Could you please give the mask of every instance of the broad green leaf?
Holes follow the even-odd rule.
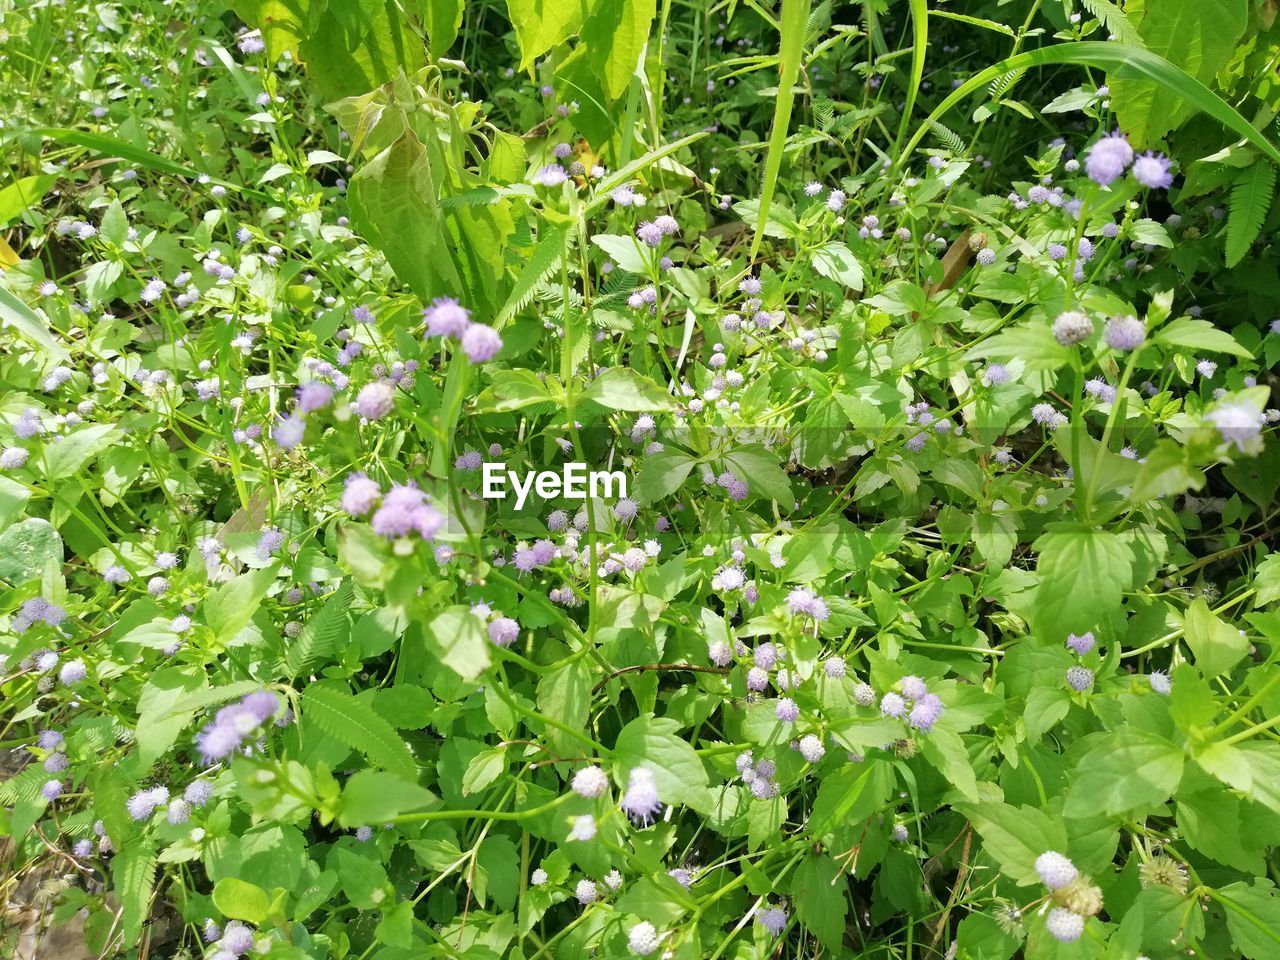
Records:
[[[49,444],[45,450],[46,478],[50,481],[62,480],[75,475],[93,458],[104,451],[119,439],[121,431],[112,424],[92,423],[80,427],[56,443]]]
[[[1248,0],[1160,0],[1146,5],[1138,31],[1148,51],[1166,59],[1169,63],[1207,84],[1227,62],[1248,21]],[[1110,79],[1112,109],[1116,112],[1122,129],[1131,137],[1136,147],[1151,147],[1168,132],[1184,123],[1194,108],[1178,90],[1151,80],[1132,79],[1114,71]]]
[[[1226,623],[1210,610],[1204,598],[1199,596],[1186,610],[1183,623],[1186,640],[1195,656],[1195,664],[1206,678],[1212,678],[1227,672],[1247,654],[1250,646],[1248,639],[1241,630]]]
[[[58,361],[65,360],[68,356],[66,351],[51,333],[48,321],[35,313],[29,306],[0,284],[0,321],[15,330],[23,337],[39,346],[45,355]]]
[[[1034,599],[1034,626],[1042,639],[1057,641],[1070,632],[1082,633],[1096,626],[1119,607],[1124,592],[1131,580],[1133,559],[1132,552],[1117,535],[1108,531],[1061,522],[1049,525],[1048,531],[1036,541],[1035,547],[1039,554],[1036,570],[1037,582]]]
[[[0,189],[0,226],[5,226],[18,217],[28,209],[39,205],[44,196],[61,179],[59,174],[53,173],[25,177],[15,180]]]
[[[624,235],[598,234],[591,237],[591,242],[605,252],[616,265],[627,272],[643,275],[647,275],[651,267],[651,262],[654,258],[653,252],[633,236]]]
[[[500,777],[506,768],[506,752],[498,747],[480,753],[471,759],[463,776],[461,784],[461,790],[463,797],[480,793]]]
[[[482,619],[467,606],[455,605],[446,608],[440,612],[426,625],[425,634],[429,648],[433,650],[442,662],[468,681],[476,679],[487,669],[491,661],[489,640]]]
[[[675,408],[675,401],[662,387],[628,367],[611,367],[595,378],[581,396],[582,400],[590,400],[608,409],[633,412],[658,411],[667,411]]]
[[[1221,353],[1227,353],[1247,359],[1253,359],[1253,353],[1241,345],[1231,334],[1216,328],[1208,321],[1186,317],[1180,317],[1159,328],[1151,338],[1150,343]]]
[[[1181,749],[1168,741],[1136,728],[1123,727],[1106,735],[1079,761],[1076,779],[1070,790],[1065,810],[1069,816],[1086,816],[1098,814],[1117,816],[1133,811],[1145,812],[1165,802],[1173,792],[1182,776],[1184,755]]]
[[[861,264],[845,244],[837,242],[829,242],[813,251],[811,256],[814,269],[821,275],[838,282],[852,290],[859,292],[863,289],[864,272]]]
[[[635,489],[637,499],[642,503],[652,503],[675,493],[682,485],[697,462],[693,457],[679,449],[669,448],[645,457],[636,476]]]
[[[414,133],[407,131],[390,146],[378,154],[351,178],[350,191],[353,219],[364,236],[382,252],[400,280],[412,289],[424,303],[439,296],[450,295],[468,300],[450,249],[450,234],[437,201],[440,172],[433,169],[432,159]]]
[[[591,697],[591,670],[583,658],[575,658],[539,678],[537,686],[537,705],[541,713],[560,720],[574,729],[585,728],[590,713]],[[549,726],[545,734],[549,739],[553,749],[563,754],[579,748],[581,743],[562,730]]]
[[[778,461],[778,456],[760,444],[748,444],[736,448],[724,457],[729,468],[739,479],[744,480],[755,494],[776,502],[782,511],[788,512],[794,507],[795,499],[790,482]]]
[[[214,904],[225,917],[246,921],[253,924],[261,924],[270,914],[270,899],[267,892],[259,886],[235,877],[224,877],[215,884],[212,896]]]
[[[196,709],[186,703],[191,694],[208,686],[204,673],[181,668],[164,668],[151,674],[144,685],[138,700],[138,719],[136,734],[139,761],[145,769],[166,754],[195,714]]]
[[[970,821],[982,840],[983,849],[996,860],[1002,872],[1021,885],[1039,884],[1040,880],[1034,865],[1037,858],[1048,850],[1067,854],[1067,835],[1063,822],[1031,806],[1017,806],[996,802],[987,802],[980,804],[957,805],[956,809]]]
[[[248,625],[275,580],[278,564],[273,565],[244,573],[223,584],[206,597],[203,605],[206,622],[218,641],[224,644],[234,639],[237,634]]]
[[[1239,881],[1218,889],[1212,896],[1226,907],[1226,918],[1233,942],[1242,955],[1250,960],[1272,960],[1280,949],[1280,896],[1271,880],[1261,876],[1249,884]]]
[[[808,857],[796,870],[791,882],[791,892],[798,919],[831,951],[838,952],[842,949],[846,927],[845,920],[848,909],[847,882],[839,864],[826,855],[816,854]]]
[[[343,789],[337,812],[338,823],[349,829],[363,825],[376,825],[389,822],[402,814],[429,807],[439,801],[429,790],[395,773],[367,769],[359,771],[349,779]]]
[[[679,723],[669,718],[657,718],[652,714],[644,714],[626,725],[619,734],[615,746],[615,762],[614,771],[619,787],[625,789],[630,771],[637,767],[646,767],[653,773],[661,802],[671,805],[684,804],[700,812],[708,812],[712,805],[707,772],[691,745],[678,735]]]
[[[521,57],[519,67],[521,71],[528,69],[537,59],[575,34],[582,28],[584,17],[589,9],[588,4],[555,0],[507,0],[508,17],[515,31]]]
[[[0,536],[0,579],[16,585],[39,577],[47,564],[51,561],[60,565],[63,558],[63,542],[56,529],[46,520],[39,518],[28,518],[7,528]]]

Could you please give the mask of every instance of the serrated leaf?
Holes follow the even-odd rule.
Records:
[[[313,684],[302,693],[301,702],[303,717],[329,736],[362,754],[372,764],[404,777],[412,782],[417,782],[417,767],[412,755],[390,724],[375,713],[371,707],[359,701],[349,693],[336,687]]]
[[[156,857],[144,839],[139,839],[128,844],[115,855],[111,865],[113,890],[121,904],[122,912],[121,928],[125,945],[130,946],[137,942],[150,909],[150,903],[155,881]]]
[[[324,604],[319,611],[306,621],[299,636],[289,644],[285,657],[286,667],[291,677],[296,677],[317,661],[333,657],[337,653],[342,640],[349,635],[350,624],[348,614],[353,594],[353,586],[350,579],[345,579],[339,588]]]
[[[1237,175],[1233,185],[1230,199],[1224,250],[1225,265],[1231,268],[1239,263],[1258,236],[1269,212],[1275,192],[1276,168],[1269,160],[1258,159],[1252,166]]]

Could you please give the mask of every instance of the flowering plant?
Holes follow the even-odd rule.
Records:
[[[1264,4],[1016,3],[1021,16],[867,2],[849,26],[824,2],[722,8],[608,0],[554,10],[539,4],[160,3],[65,2],[4,13],[7,175],[0,194],[0,681],[3,709],[0,851],[11,941],[18,950],[65,927],[98,956],[333,958],[658,957],[1271,958],[1280,942],[1271,842],[1280,835],[1279,560],[1273,551],[1280,467],[1270,217],[1277,147],[1243,117],[1275,114],[1265,83],[1280,34]],[[507,498],[486,492],[488,470],[531,477],[569,464],[601,472],[582,497],[530,480]]]

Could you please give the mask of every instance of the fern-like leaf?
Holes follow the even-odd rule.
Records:
[[[1145,42],[1125,13],[1113,0],[1080,0],[1090,14],[1102,23],[1117,42],[1127,45],[1145,48]]]
[[[112,860],[112,876],[114,891],[122,906],[122,930],[125,946],[130,947],[138,940],[150,908],[150,903],[154,887],[156,866],[156,855],[142,838],[126,845]]]
[[[359,701],[349,693],[334,686],[312,684],[302,693],[301,706],[304,720],[326,735],[361,753],[374,765],[401,775],[415,783],[418,778],[418,771],[412,754],[391,725],[366,704]]]
[[[819,129],[824,132],[828,132],[834,119],[834,101],[825,97],[814,98],[813,105],[814,118]]]
[[[960,136],[938,121],[930,120],[929,122],[931,131],[938,140],[943,143],[950,152],[957,157],[962,157],[966,153],[964,142]]]
[[[337,652],[339,643],[349,632],[348,612],[353,594],[352,580],[347,579],[325,603],[317,614],[308,619],[298,637],[288,648],[285,659],[286,667],[291,677],[296,677],[316,661],[333,656]]]
[[[543,236],[515,282],[506,302],[497,315],[495,326],[500,327],[525,308],[532,300],[537,289],[560,264],[564,235],[561,229],[551,229]]]
[[[1225,255],[1226,266],[1231,267],[1240,262],[1257,237],[1270,209],[1275,190],[1276,168],[1272,163],[1264,159],[1259,159],[1236,178],[1231,194],[1226,232]]]

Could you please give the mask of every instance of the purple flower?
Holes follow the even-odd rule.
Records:
[[[834,679],[838,679],[846,676],[847,666],[845,660],[841,657],[837,656],[833,656],[825,661],[823,665],[824,672],[827,677]]]
[[[375,381],[364,386],[359,392],[353,405],[353,409],[361,417],[368,420],[380,419],[390,413],[394,406],[395,388],[391,383],[384,381]]]
[[[627,788],[619,804],[620,808],[636,823],[645,826],[652,822],[662,807],[654,777],[651,771],[644,767],[636,767],[630,772]]]
[[[928,694],[927,686],[922,678],[913,675],[909,675],[902,678],[900,682],[900,690],[902,695],[908,700],[914,701],[919,700]]]
[[[301,443],[305,435],[306,425],[304,420],[295,414],[289,414],[278,419],[272,430],[272,436],[278,446],[285,450],[289,450]]]
[[[1121,176],[1132,161],[1134,156],[1131,146],[1119,131],[1115,131],[1096,142],[1090,149],[1085,160],[1086,175],[1098,185],[1106,186]]]
[[[1093,335],[1094,329],[1093,321],[1083,312],[1075,311],[1067,311],[1058,315],[1053,324],[1052,331],[1056,340],[1063,346],[1069,346],[1083,342]]]
[[[333,395],[333,388],[325,383],[318,381],[310,381],[297,388],[297,403],[298,411],[304,415],[324,408],[331,403]]]
[[[253,931],[243,923],[234,920],[227,923],[222,936],[218,942],[218,946],[236,956],[242,955],[250,951],[253,947]]]
[[[906,703],[902,696],[893,692],[888,692],[881,698],[880,709],[883,716],[895,718],[901,718],[905,716],[907,711]]]
[[[1053,938],[1063,943],[1072,943],[1078,941],[1083,934],[1085,922],[1083,917],[1062,907],[1054,907],[1049,913],[1045,921],[1045,928]]]
[[[1069,668],[1066,672],[1066,682],[1071,689],[1077,692],[1083,692],[1089,690],[1094,684],[1094,672],[1086,667],[1076,665]]]
[[[589,799],[594,799],[604,795],[608,789],[608,778],[602,769],[596,766],[589,766],[575,772],[571,785],[573,792],[582,797]]]
[[[1206,420],[1217,428],[1223,442],[1232,445],[1243,452],[1246,445],[1258,437],[1265,420],[1263,414],[1242,404],[1228,403],[1219,406],[1205,415]]]
[[[1120,351],[1129,351],[1135,349],[1145,341],[1146,333],[1145,323],[1132,315],[1113,316],[1106,325],[1104,336],[1105,342],[1113,349]]]
[[[795,723],[799,716],[799,709],[795,701],[790,698],[780,698],[776,707],[775,713],[778,720],[783,723],[790,724]]]
[[[430,306],[423,310],[423,318],[426,323],[428,336],[434,336],[460,338],[470,323],[470,314],[452,298],[442,297],[435,300]]]
[[[15,469],[19,469],[25,465],[29,457],[28,451],[20,447],[6,447],[0,454],[0,469],[8,470]]]
[[[787,912],[777,905],[772,905],[757,914],[758,921],[768,931],[770,935],[775,937],[779,936],[786,927],[788,918]]]
[[[1169,160],[1162,155],[1149,151],[1133,160],[1132,173],[1137,182],[1150,189],[1168,189],[1172,183]]]
[[[502,347],[503,341],[497,332],[490,327],[479,323],[471,323],[461,336],[461,346],[471,363],[477,364],[486,362],[494,357]]]
[[[554,187],[563,184],[567,179],[567,174],[564,168],[560,164],[552,163],[541,168],[533,175],[533,183],[547,187]]]
[[[648,221],[644,221],[637,227],[636,232],[637,238],[648,246],[653,247],[658,246],[662,239],[663,235],[663,231],[656,223]]]
[[[935,694],[926,694],[913,705],[908,717],[908,723],[912,728],[928,733],[943,713],[944,707],[940,699]]]
[[[505,648],[510,646],[517,638],[519,634],[519,625],[517,621],[509,617],[501,616],[489,623],[487,629],[489,637],[495,645]]]
[[[85,665],[82,660],[77,659],[67,662],[61,669],[59,676],[60,682],[65,686],[70,686],[85,679],[87,675],[87,671]]]
[[[1072,862],[1065,856],[1054,851],[1047,851],[1039,856],[1035,862],[1035,868],[1043,884],[1050,890],[1054,891],[1062,889],[1074,882],[1078,875],[1078,871]]]
[[[196,780],[189,784],[184,791],[183,799],[194,806],[200,807],[207,803],[213,793],[213,786],[206,780]]]
[[[285,539],[284,533],[275,526],[262,530],[257,545],[257,555],[260,560],[266,560],[275,554],[283,546]]]
[[[389,537],[401,537],[406,536],[417,528],[419,521],[419,512],[425,508],[425,493],[416,486],[397,484],[391,487],[383,498],[382,504],[371,519],[371,525],[375,533]]]
[[[1081,635],[1069,634],[1066,640],[1066,646],[1079,656],[1083,656],[1090,652],[1095,646],[1095,638],[1093,632],[1086,632]]]
[[[247,55],[251,55],[263,52],[266,48],[265,42],[260,34],[256,31],[241,36],[238,41],[238,46],[241,52]]]
[[[42,786],[40,792],[41,796],[46,800],[51,802],[57,799],[61,794],[63,790],[62,784],[59,780],[51,779]]]
[[[356,473],[348,476],[345,482],[341,503],[343,510],[351,516],[356,517],[364,516],[374,507],[381,495],[381,490],[377,482],[362,473]]]

